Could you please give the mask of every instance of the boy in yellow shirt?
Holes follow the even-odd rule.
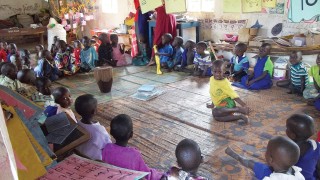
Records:
[[[223,122],[227,122],[232,121],[241,120],[245,123],[248,123],[248,119],[246,115],[250,114],[249,113],[249,109],[244,102],[240,99],[238,94],[234,91],[228,79],[224,77],[225,70],[225,66],[223,60],[217,60],[213,62],[212,71],[213,75],[210,79],[210,93],[212,104],[208,104],[207,107],[212,109],[212,114],[215,120]],[[237,107],[235,102],[239,103],[242,107]]]

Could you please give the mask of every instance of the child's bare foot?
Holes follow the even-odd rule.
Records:
[[[228,147],[225,149],[225,153],[231,156],[235,153],[234,152],[230,147]]]
[[[249,124],[249,120],[247,116],[246,115],[242,115],[241,119],[239,121],[238,119],[238,124],[241,125],[245,125]]]
[[[250,111],[250,108],[248,107],[239,107],[240,112],[243,114],[248,115]]]

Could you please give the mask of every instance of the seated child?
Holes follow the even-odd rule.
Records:
[[[113,165],[124,168],[138,171],[147,172],[151,173],[145,178],[149,180],[159,179],[164,174],[158,172],[154,169],[149,168],[145,163],[140,152],[136,148],[128,146],[128,141],[132,138],[133,134],[133,124],[131,119],[128,115],[120,114],[113,118],[111,122],[110,127],[111,128],[110,133],[116,141],[115,143],[111,143],[107,144],[103,150],[102,155],[102,160],[107,163]]]
[[[97,64],[98,58],[98,56],[95,50],[91,45],[90,39],[86,36],[83,37],[83,41],[84,49],[83,48],[81,52],[80,55],[81,62],[80,69],[81,72],[88,72],[94,69]]]
[[[124,66],[128,65],[126,61],[126,58],[124,54],[124,44],[119,44],[118,42],[118,38],[117,34],[111,34],[110,37],[110,39],[112,47],[112,59],[116,61],[117,61],[117,66]]]
[[[17,48],[16,44],[12,43],[9,44],[10,52],[7,57],[8,57],[9,62],[13,63],[17,68],[19,70],[23,69],[22,68],[22,61],[20,57],[20,55]]]
[[[1,68],[1,74],[5,76],[4,77],[2,81],[1,80],[0,85],[2,85],[14,91],[17,91],[20,87],[21,89],[21,84],[17,79],[17,68],[14,64],[10,63],[5,63]]]
[[[173,41],[172,45],[174,48],[173,61],[174,65],[173,63],[174,68],[173,66],[174,69],[181,68],[182,62],[182,55],[184,51],[183,46],[182,48],[183,44],[183,38],[180,36],[176,36]],[[174,67],[178,66],[177,67],[177,68]]]
[[[308,73],[313,79],[313,86],[307,86],[303,93],[304,98],[308,99],[309,100],[308,104],[313,105],[315,105],[318,110],[320,110],[320,107],[317,107],[315,103],[316,101],[320,101],[319,97],[320,87],[320,54],[318,54],[317,57],[316,61],[316,65],[312,66],[309,71]]]
[[[147,49],[147,45],[145,41],[145,37],[142,35],[140,35],[138,46],[139,53],[134,57],[133,56],[132,63],[133,65],[138,66],[144,66],[148,64],[150,60],[150,58],[148,56]]]
[[[240,81],[243,76],[247,75],[247,74],[249,67],[249,63],[248,59],[245,54],[244,54],[247,49],[247,45],[243,43],[237,43],[234,49],[234,55],[231,59],[230,61],[231,67],[230,66],[231,75],[233,78],[233,80],[237,82]]]
[[[37,78],[38,77],[44,77],[48,78],[52,81],[54,81],[58,79],[62,74],[62,73],[56,66],[50,52],[47,50],[43,50],[41,53],[41,58],[38,62],[38,64],[34,69]]]
[[[182,61],[181,68],[183,69],[189,66],[192,66],[192,70],[194,67],[194,63],[193,63],[196,52],[195,47],[196,47],[196,43],[192,40],[188,40],[185,44],[185,48],[183,53],[182,56]]]
[[[288,118],[286,124],[286,133],[288,137],[292,140],[299,146],[300,150],[300,156],[299,161],[294,165],[302,168],[302,174],[306,179],[311,180],[315,180],[319,178],[320,172],[320,144],[309,138],[315,133],[315,127],[313,118],[305,114],[294,114]]]
[[[6,42],[0,42],[0,62],[7,62],[7,53],[6,49],[7,47]]]
[[[173,52],[173,48],[170,43],[172,40],[172,35],[168,33],[162,35],[162,47],[158,49],[158,52],[154,55],[159,55],[161,66],[162,67],[169,68],[169,69],[173,68],[173,63],[172,58]]]
[[[95,42],[93,44],[94,47],[98,54],[98,50],[100,45],[101,44],[99,39],[97,35],[93,35],[91,39]]]
[[[21,61],[22,65],[22,69],[29,69],[31,68],[30,55],[31,54],[29,50],[25,49],[24,48],[21,52],[20,50],[20,55],[22,62]]]
[[[281,180],[286,179],[303,180],[305,179],[301,173],[301,168],[294,166],[298,161],[300,153],[298,145],[287,137],[277,136],[268,141],[267,150],[265,156],[267,164],[265,164],[248,159],[238,154],[228,147],[225,152],[232,157],[238,161],[244,166],[249,168],[253,170],[255,175],[255,178],[261,180]]]
[[[210,54],[205,52],[206,48],[207,50],[207,45],[205,42],[201,41],[196,44],[196,53],[194,59],[194,75],[203,77],[212,75],[211,70],[212,63]]]
[[[115,67],[117,63],[117,61],[112,59],[112,46],[109,39],[108,34],[104,33],[101,33],[99,37],[101,44],[98,49],[98,57],[99,59],[98,64],[99,66],[108,65]]]
[[[8,63],[10,62],[0,62],[0,84],[1,82],[4,78],[5,76],[1,73],[1,69],[3,65]]]
[[[55,106],[48,106],[44,111],[47,117],[48,117],[64,112],[77,123],[76,117],[71,109],[72,101],[71,95],[69,89],[68,89],[64,87],[58,87],[53,90],[52,94],[54,98],[55,104],[56,102]]]
[[[210,79],[210,93],[212,104],[207,105],[207,107],[212,109],[212,114],[215,120],[223,122],[226,122],[240,120],[244,121],[244,123],[248,123],[248,119],[245,115],[249,114],[249,109],[244,102],[240,99],[238,94],[233,90],[230,83],[227,78],[224,77],[225,68],[223,60],[216,60],[213,62],[212,71],[213,75]],[[243,107],[237,107],[235,101],[239,103]],[[235,112],[240,113],[236,115]]]
[[[65,41],[61,40],[60,40],[56,43],[58,50],[58,52],[57,52],[55,57],[54,58],[55,63],[57,68],[61,71],[62,71],[64,75],[71,75],[75,73],[76,73],[77,69],[72,63],[72,60],[70,52],[67,50],[68,46]]]
[[[254,72],[248,75],[244,76],[241,80],[241,84],[247,88],[251,90],[254,90],[267,89],[271,88],[273,84],[271,79],[273,75],[273,64],[269,56],[268,55],[270,54],[271,46],[269,43],[263,43],[259,49],[259,56],[256,64],[254,68]]]
[[[36,91],[37,93],[36,87],[34,86],[36,78],[33,71],[30,69],[22,69],[24,70],[20,70],[17,74],[17,78],[21,83],[21,87],[17,90],[20,94],[29,99],[31,99],[31,97]]]
[[[40,44],[39,44],[35,46],[35,51],[36,55],[35,58],[36,62],[42,57],[41,54],[41,53],[44,49],[44,46]]]
[[[37,92],[36,92],[32,95],[31,100],[41,107],[47,108],[49,106],[55,106],[54,99],[51,92],[51,82],[48,78],[44,77],[38,77],[35,82],[35,86],[37,90]]]
[[[177,167],[172,167],[166,174],[162,176],[161,180],[179,179],[188,180],[193,180],[195,179],[200,180],[204,180],[208,179],[197,175],[197,172],[200,165],[203,161],[203,157],[201,156],[201,152],[200,148],[196,142],[190,139],[185,139],[181,141],[180,141],[176,148],[175,153],[177,160],[177,161],[179,168]]]
[[[53,43],[51,46],[51,47],[50,51],[52,56],[55,57],[57,52],[59,51],[58,44],[59,44],[59,40],[60,40],[58,36],[54,36]]]
[[[76,66],[80,66],[81,62],[80,55],[82,49],[82,45],[80,41],[79,40],[75,40],[74,43],[74,49],[73,51],[75,60],[75,64]]]
[[[290,79],[289,80],[285,80],[279,81],[276,83],[277,86],[282,87],[289,87],[290,91],[287,93],[291,94],[296,92],[301,95],[302,95],[308,81],[308,75],[306,67],[305,67],[301,61],[302,59],[302,54],[299,50],[299,52],[294,51],[292,52],[291,52],[289,61],[290,61],[291,66],[290,67],[290,71],[289,75]]]
[[[75,109],[78,114],[82,117],[78,124],[85,129],[90,133],[90,140],[82,144],[76,148],[80,153],[86,156],[91,159],[96,160],[102,160],[102,151],[106,144],[111,143],[112,143],[109,135],[105,128],[97,121],[94,121],[94,115],[96,114],[97,110],[97,100],[93,95],[89,94],[85,94],[78,97],[75,102]]]

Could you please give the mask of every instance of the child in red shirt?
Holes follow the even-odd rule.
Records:
[[[74,41],[74,53],[75,61],[75,65],[79,66],[81,63],[80,54],[82,47],[82,45],[80,41],[79,40],[75,40],[77,41]]]
[[[7,57],[6,46],[6,42],[0,42],[0,62],[7,62]]]

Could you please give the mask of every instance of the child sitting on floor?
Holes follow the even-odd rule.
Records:
[[[212,114],[215,120],[223,122],[226,122],[240,120],[244,121],[244,123],[248,123],[248,119],[245,115],[249,114],[249,109],[244,102],[240,99],[238,94],[233,90],[230,83],[227,78],[224,77],[225,67],[223,60],[217,60],[213,62],[212,71],[213,75],[210,79],[210,93],[212,104],[207,105],[207,107],[212,109]],[[239,103],[243,107],[237,107],[235,101]],[[241,114],[232,114],[236,112]]]
[[[126,58],[124,54],[124,44],[119,44],[118,42],[118,38],[117,34],[111,34],[110,37],[110,39],[112,47],[112,59],[116,61],[117,61],[117,66],[125,66],[127,65]]]
[[[48,106],[45,110],[44,112],[46,115],[48,117],[64,112],[72,119],[77,123],[76,117],[71,109],[72,101],[71,95],[69,89],[68,89],[64,87],[58,87],[53,90],[52,94],[54,98],[55,104],[56,102],[55,106]]]
[[[306,114],[294,114],[288,118],[286,124],[287,130],[286,128],[286,133],[288,137],[292,140],[299,146],[300,150],[300,156],[299,161],[295,165],[302,168],[302,174],[306,179],[311,180],[315,180],[319,178],[320,172],[320,144],[309,138],[311,138],[315,132],[314,119]]]
[[[190,139],[185,139],[181,141],[180,141],[176,148],[175,153],[177,160],[178,165],[180,168],[176,167],[172,167],[166,174],[162,176],[161,180],[179,179],[188,180],[204,180],[208,179],[197,175],[197,172],[200,165],[203,161],[203,157],[201,156],[201,152],[200,148],[196,142]]]
[[[54,36],[53,41],[53,45],[52,43],[50,51],[53,57],[55,57],[57,52],[59,51],[58,44],[59,44],[59,40],[60,40],[58,36]]]
[[[14,64],[10,63],[5,63],[1,68],[1,74],[5,76],[4,77],[2,81],[1,80],[0,85],[2,85],[14,91],[16,91],[21,88],[21,85],[20,81],[17,80],[17,68]]]
[[[20,51],[20,55],[22,62],[22,69],[29,69],[31,68],[31,64],[30,59],[31,59],[30,55],[31,55],[30,51],[26,49],[22,49],[24,50]]]
[[[116,141],[114,144],[112,143],[107,144],[103,150],[102,155],[102,160],[107,163],[113,165],[124,168],[134,170],[145,172],[150,172],[146,179],[150,180],[154,180],[159,179],[164,174],[158,172],[154,169],[149,168],[145,163],[140,152],[136,148],[128,146],[128,141],[132,138],[133,134],[133,124],[131,119],[128,115],[120,114],[113,118],[111,122],[110,127],[111,128],[110,133]]]
[[[75,109],[78,114],[82,117],[78,124],[89,132],[91,137],[90,140],[82,144],[76,148],[80,153],[86,156],[91,159],[96,160],[102,160],[102,151],[106,144],[111,143],[112,143],[109,135],[105,128],[97,121],[94,121],[94,115],[96,114],[97,108],[97,100],[93,95],[89,94],[85,94],[78,97],[75,102]]]
[[[34,102],[41,107],[47,108],[49,106],[55,106],[54,99],[51,92],[51,82],[48,78],[44,77],[38,77],[35,82],[35,86],[37,90],[38,91],[34,93],[31,98],[33,102]]]
[[[7,46],[6,48],[6,42],[0,42],[0,62],[7,62],[7,48],[6,50]]]
[[[193,63],[196,52],[195,47],[196,47],[196,43],[192,40],[189,40],[185,43],[184,47],[185,45],[184,53],[183,51],[182,58],[181,69],[194,69],[194,63]]]
[[[0,84],[1,82],[4,78],[5,76],[1,73],[1,69],[3,65],[8,63],[10,62],[0,62]]]
[[[231,66],[230,67],[231,75],[234,81],[239,82],[237,81],[241,81],[242,76],[246,76],[249,68],[249,63],[248,59],[244,53],[245,53],[247,49],[247,45],[243,43],[237,43],[234,49],[234,55],[231,59],[230,62]]]
[[[63,72],[64,75],[70,75],[74,74],[77,70],[75,66],[72,63],[71,59],[71,55],[67,50],[67,45],[65,41],[61,40],[60,39],[57,43],[58,51],[56,54],[56,56],[54,58],[56,66],[59,70]]]
[[[183,38],[180,36],[176,36],[173,41],[172,46],[174,47],[173,62],[174,63],[173,66],[174,69],[179,69],[181,68],[182,60],[182,55],[184,51],[183,46],[182,48],[183,44]]]
[[[42,57],[41,54],[41,53],[44,49],[44,46],[40,44],[39,44],[35,46],[35,55],[36,53],[35,58],[36,62]]]
[[[37,93],[36,87],[34,86],[36,78],[33,71],[29,69],[22,69],[24,70],[20,70],[17,74],[17,78],[21,83],[21,87],[17,90],[20,94],[29,99],[31,99],[31,97],[36,91]]]
[[[38,77],[44,77],[48,78],[52,81],[54,81],[56,80],[63,74],[56,66],[50,52],[47,50],[43,50],[41,53],[41,58],[38,62],[38,64],[34,69],[37,78]]]
[[[98,51],[100,44],[101,44],[99,39],[97,35],[93,35],[91,39],[95,41],[94,42],[93,45],[97,53],[98,53]]]
[[[292,52],[291,52],[289,61],[290,61],[291,66],[290,67],[290,71],[289,75],[290,79],[286,80],[278,81],[276,84],[277,86],[282,87],[289,87],[290,91],[289,90],[288,94],[296,93],[296,92],[300,95],[302,95],[308,81],[308,75],[306,67],[305,67],[301,61],[302,59],[302,54],[299,50],[299,52],[294,51]]]
[[[94,69],[97,64],[98,58],[98,56],[95,50],[91,45],[90,39],[86,36],[83,37],[83,42],[84,50],[83,48],[80,54],[81,63],[80,67],[80,71],[83,72],[88,72]]]
[[[139,53],[132,59],[132,64],[136,66],[144,66],[148,64],[150,60],[150,58],[148,56],[147,49],[147,45],[145,41],[145,37],[142,35],[140,35],[138,46]]]
[[[22,61],[20,57],[20,55],[17,48],[16,44],[12,43],[9,44],[10,52],[8,55],[8,58],[9,62],[13,63],[17,68],[17,70],[21,70],[22,68]]]
[[[99,59],[98,64],[99,66],[108,65],[115,67],[117,63],[117,61],[112,59],[112,44],[111,46],[110,41],[107,33],[101,33],[99,37],[101,44],[98,49],[98,57]]]
[[[254,90],[267,89],[271,88],[273,84],[271,79],[273,75],[273,64],[270,58],[269,53],[270,55],[271,45],[268,43],[263,43],[259,49],[259,56],[256,64],[254,68],[254,72],[248,75],[244,76],[241,80],[241,84],[245,87],[251,90]]]
[[[309,101],[308,104],[311,105],[315,105],[318,110],[320,110],[320,101],[319,97],[320,87],[320,54],[318,54],[317,57],[316,61],[316,65],[312,66],[309,71],[309,75],[313,78],[313,86],[311,85],[310,87],[310,85],[304,90],[303,94],[304,98],[308,100]],[[316,102],[318,103],[315,103]]]
[[[207,44],[204,42],[202,41],[196,44],[196,53],[194,59],[194,75],[202,77],[209,76],[211,76],[212,75],[211,70],[212,63],[210,54],[205,52],[206,48],[207,50]]]
[[[74,62],[76,66],[80,66],[81,62],[80,58],[80,54],[82,49],[82,45],[80,41],[79,40],[75,40],[74,43],[74,48],[73,52],[74,54],[75,62]]]
[[[173,52],[173,48],[170,43],[172,40],[172,35],[168,33],[162,35],[162,43],[163,47],[159,48],[157,53],[154,55],[159,55],[160,59],[161,67],[165,68],[169,68],[169,69],[173,68],[173,63],[172,58]]]
[[[253,170],[256,178],[260,180],[281,180],[286,179],[299,180],[303,180],[305,179],[301,173],[301,168],[294,166],[298,161],[300,152],[298,145],[290,139],[286,137],[277,136],[268,141],[267,150],[265,156],[267,164],[262,163],[247,159],[246,157],[241,156],[228,147],[225,152],[232,157],[238,161],[244,166],[249,168]]]

